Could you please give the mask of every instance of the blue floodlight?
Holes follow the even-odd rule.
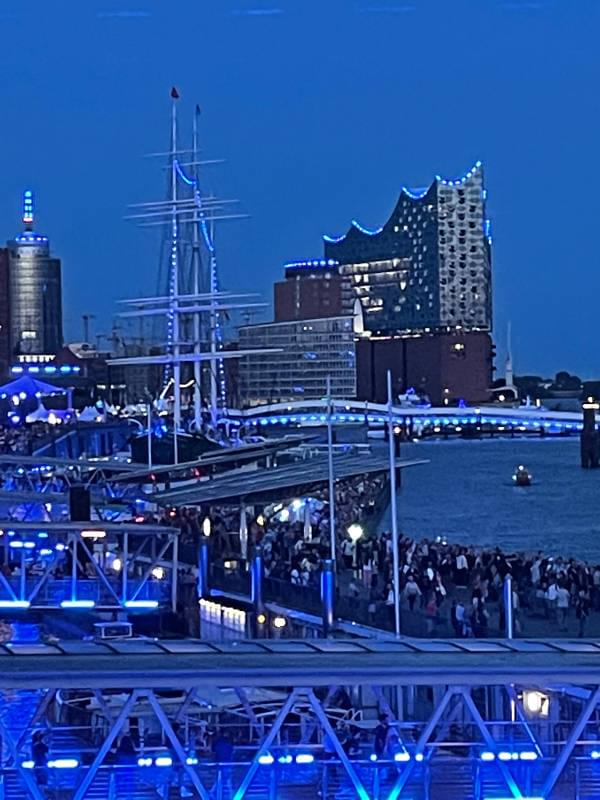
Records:
[[[513,756],[513,753],[506,751],[502,751],[498,753],[498,759],[502,761],[508,761],[512,760]]]
[[[158,607],[158,601],[154,600],[126,600],[123,605],[127,608],[134,609],[154,609]]]
[[[30,606],[30,602],[25,600],[0,600],[0,609],[28,609]]]
[[[295,759],[297,764],[310,764],[314,762],[314,755],[307,753],[298,754]]]
[[[139,757],[137,760],[137,765],[140,767],[147,767],[152,766],[152,758],[148,757]]]
[[[62,608],[69,609],[73,609],[86,608],[84,609],[94,608],[95,604],[94,600],[76,599],[71,600],[63,600],[60,604]]]
[[[71,769],[79,767],[79,761],[74,758],[58,758],[47,762],[47,767],[53,769]]]
[[[394,760],[397,762],[408,762],[410,759],[410,755],[409,753],[405,751],[400,751],[402,752],[397,752],[394,756]]]
[[[273,764],[274,760],[273,756],[269,753],[263,753],[265,754],[261,754],[258,758],[258,763],[261,765],[269,765]]]
[[[519,754],[519,758],[524,761],[532,761],[537,760],[539,754],[535,751],[521,751]]]
[[[171,767],[173,762],[171,756],[160,756],[155,759],[154,764],[158,767]]]

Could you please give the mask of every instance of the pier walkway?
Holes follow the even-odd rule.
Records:
[[[600,699],[600,642],[552,640],[485,641],[419,640],[252,640],[216,644],[198,640],[134,640],[0,646],[0,731],[4,745],[0,769],[0,790],[5,800],[85,800],[146,800],[184,796],[212,800],[293,800],[358,798],[362,800],[471,800],[542,797],[546,800],[592,800],[600,788],[600,745],[597,722]]]

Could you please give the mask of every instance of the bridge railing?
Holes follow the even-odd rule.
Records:
[[[32,594],[38,586],[39,580],[28,577],[25,582],[25,597],[31,597],[31,606],[60,607],[60,602],[72,600],[72,581],[68,578],[49,579],[45,581],[32,597]],[[160,580],[143,581],[139,579],[129,578],[128,583],[128,598],[134,596],[139,600],[156,600],[160,602],[169,602],[171,589],[170,581]],[[76,599],[93,601],[98,605],[115,605],[116,599],[114,595],[109,592],[105,584],[98,579],[77,578],[75,585],[76,589],[75,593]],[[21,591],[21,582],[19,577],[12,577],[6,581],[18,598]],[[120,596],[122,585],[120,578],[107,579],[116,595]]]
[[[294,584],[288,579],[266,576],[263,581],[263,600],[290,610],[292,614],[296,611],[321,617],[323,612],[320,590],[320,573],[315,573],[308,585]],[[383,600],[371,601],[364,597],[353,597],[338,587],[335,603],[335,615],[338,620],[378,629],[391,633],[395,631],[394,608]],[[401,604],[401,630],[403,635],[415,637],[440,638],[454,638],[458,635],[452,624],[450,603],[447,599],[434,615],[429,615],[418,601],[412,610],[404,597]],[[221,564],[211,564],[211,587],[226,592],[243,596],[249,601],[251,596],[251,573],[240,568],[227,569]],[[486,627],[470,626],[469,635],[477,637],[503,637],[498,621],[498,604],[490,603],[486,605],[490,614]]]
[[[255,800],[268,800],[285,796],[303,798],[361,797],[365,800],[387,797],[407,766],[412,767],[402,795],[418,800],[443,797],[447,800],[463,800],[467,797],[510,797],[499,763],[481,761],[471,747],[454,743],[454,755],[451,743],[445,755],[435,755],[416,764],[387,758],[371,760],[368,756],[350,757],[343,762],[336,754],[313,754],[308,748],[299,753],[285,749],[266,754],[245,786],[252,762],[247,760],[220,762],[191,753],[184,768],[168,751],[159,756],[161,766],[156,766],[153,754],[132,755],[133,763],[111,763],[100,766],[93,776],[87,796],[115,799],[177,796],[194,796],[192,776],[201,783],[208,796],[222,800],[251,797]],[[31,781],[42,789],[42,797],[68,798],[89,774],[90,767],[86,765],[68,769],[33,767],[26,770]],[[582,757],[574,758],[568,782],[569,798],[579,800],[597,797],[598,781],[594,763]],[[531,761],[510,762],[510,775],[518,786],[531,787],[531,797],[535,796],[554,763],[553,758],[537,758]],[[3,800],[21,800],[29,795],[21,770],[5,769],[0,772],[0,789]],[[191,795],[181,793],[181,787],[186,787]]]

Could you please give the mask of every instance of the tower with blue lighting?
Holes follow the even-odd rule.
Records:
[[[11,357],[15,360],[43,360],[43,356],[53,356],[63,346],[61,261],[51,256],[49,238],[34,231],[34,196],[32,190],[25,190],[23,197],[23,231],[8,243],[8,274],[10,317],[10,343]]]

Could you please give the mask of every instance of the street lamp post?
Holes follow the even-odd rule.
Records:
[[[388,369],[387,376],[388,410],[388,431],[390,486],[390,502],[392,537],[393,571],[394,610],[395,634],[398,639],[401,634],[400,601],[399,554],[396,485],[396,474],[394,442],[393,405],[392,382],[391,371]]]
[[[335,487],[333,465],[333,446],[332,413],[331,377],[327,375],[327,430],[328,452],[329,499],[330,533],[330,557],[334,565],[336,560],[336,535],[335,512]]]

